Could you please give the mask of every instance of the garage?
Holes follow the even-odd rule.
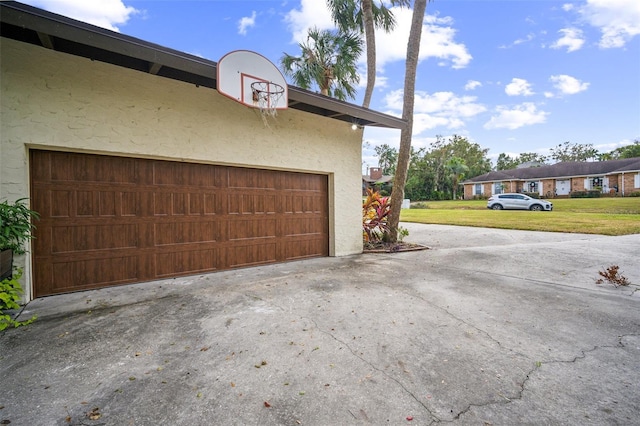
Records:
[[[0,81],[0,200],[28,199],[28,206],[42,215],[26,254],[14,258],[14,265],[23,271],[24,302],[50,295],[325,256],[344,256],[362,253],[361,180],[363,131],[370,127],[402,129],[407,121],[280,82],[285,89],[274,114],[259,109],[266,92],[257,90],[258,102],[254,103],[254,83],[277,84],[278,68],[257,52],[230,51],[217,62],[138,39],[15,2],[0,2]],[[228,82],[241,93],[230,92]]]
[[[41,214],[33,243],[34,297],[88,289],[93,289],[165,278],[328,255],[328,179],[325,175],[112,156],[38,150],[30,150],[32,207]]]

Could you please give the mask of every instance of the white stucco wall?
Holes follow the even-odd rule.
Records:
[[[28,148],[37,148],[252,167],[326,174],[329,178],[330,256],[340,256],[362,252],[361,219],[361,152],[362,130],[353,131],[348,123],[293,110],[279,111],[278,116],[266,128],[258,111],[241,105],[221,95],[214,90],[57,52],[8,39],[2,38],[1,45],[0,199],[12,200],[29,196]],[[26,281],[30,282],[30,270],[26,267]],[[18,261],[29,265],[29,258]]]

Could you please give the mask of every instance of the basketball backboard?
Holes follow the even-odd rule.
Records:
[[[284,109],[288,108],[288,90],[286,81],[279,69],[265,57],[257,53],[246,50],[237,50],[224,55],[217,63],[217,89],[222,94],[249,107],[273,110]]]

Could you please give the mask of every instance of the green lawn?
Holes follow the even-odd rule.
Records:
[[[629,197],[627,198],[557,199],[550,200],[554,205],[554,210],[550,212],[510,211],[497,211],[486,209],[486,200],[452,201],[429,201],[421,203],[427,208],[414,208],[402,210],[401,221],[422,223],[456,225],[510,229],[613,235],[640,234],[640,197]]]

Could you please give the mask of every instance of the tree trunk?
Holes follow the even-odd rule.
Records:
[[[411,146],[413,123],[413,112],[415,100],[415,84],[424,16],[426,9],[427,0],[415,0],[411,26],[407,49],[404,89],[403,113],[402,118],[407,120],[407,124],[401,131],[398,160],[391,197],[391,202],[389,219],[390,237],[391,241],[397,241],[399,221],[402,202],[404,198],[404,189],[406,182],[411,150]]]
[[[365,108],[369,108],[375,84],[376,76],[376,55],[375,32],[372,5],[372,0],[362,0],[361,5],[363,17],[365,38],[367,51],[366,50],[367,60],[367,82],[362,106]]]

